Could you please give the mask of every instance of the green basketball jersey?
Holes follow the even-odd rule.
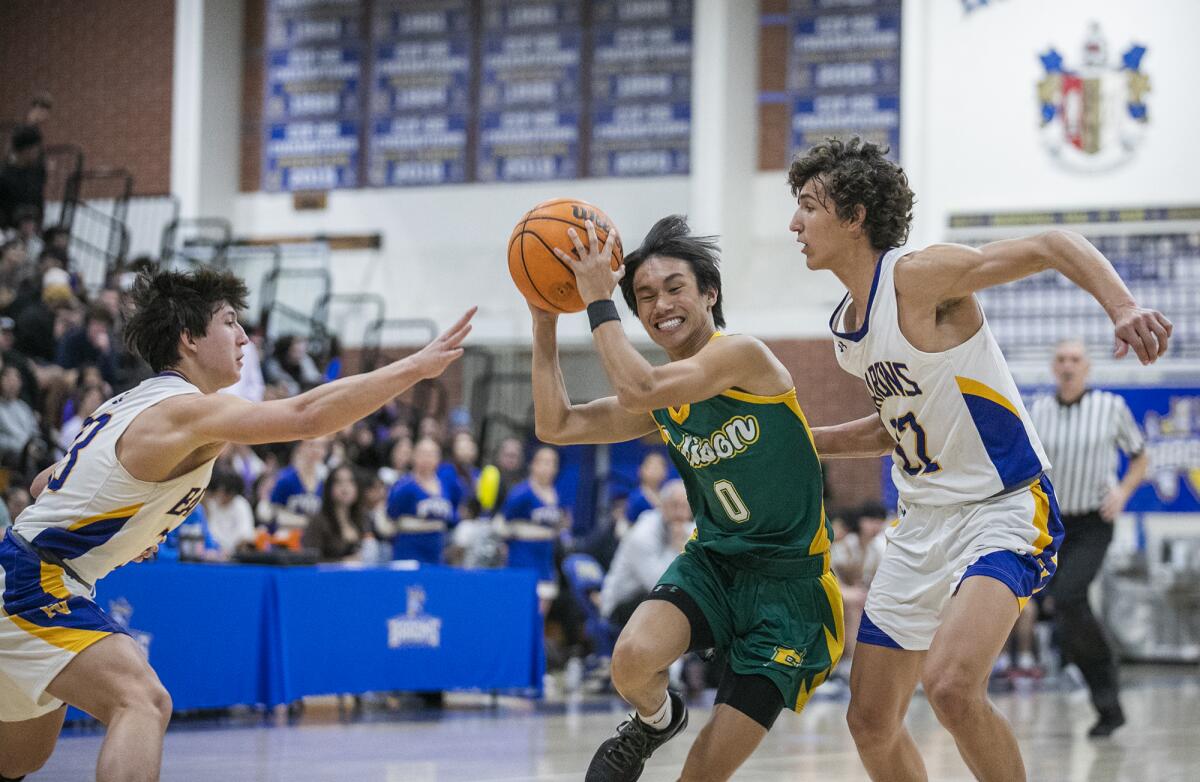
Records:
[[[823,564],[816,576],[828,568],[831,533],[824,516],[821,470],[812,437],[793,388],[785,394],[767,397],[732,389],[704,401],[652,413],[685,485],[697,527],[697,540],[707,551],[750,566],[767,566],[773,561],[781,565],[801,559],[821,557]]]

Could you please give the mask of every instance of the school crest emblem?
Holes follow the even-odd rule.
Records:
[[[1097,22],[1091,22],[1083,48],[1082,61],[1078,67],[1071,67],[1053,46],[1039,57],[1046,73],[1036,86],[1040,108],[1042,141],[1053,159],[1065,168],[1075,171],[1094,172],[1113,169],[1129,161],[1143,140],[1149,121],[1146,97],[1151,90],[1150,79],[1141,64],[1148,48],[1132,42],[1119,56],[1110,57],[1108,45]]]

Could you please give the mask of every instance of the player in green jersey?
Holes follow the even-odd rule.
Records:
[[[612,659],[613,685],[637,710],[597,751],[585,776],[588,782],[636,781],[652,752],[687,726],[687,710],[680,694],[668,691],[668,666],[687,651],[717,647],[727,660],[711,719],[690,749],[681,779],[727,780],[759,744],[783,708],[800,710],[840,657],[844,639],[841,596],[828,564],[831,534],[824,515],[819,461],[788,371],[757,338],[724,334],[717,247],[712,237],[692,237],[682,216],[661,219],[615,273],[611,268],[612,231],[602,247],[590,222],[586,237],[572,233],[576,255],[555,251],[573,270],[591,322],[593,338],[616,396],[572,406],[565,390],[557,354],[556,317],[533,306],[533,394],[538,438],[556,444],[621,442],[659,430],[686,485],[698,531],[623,629]],[[622,329],[612,296],[617,284],[653,341],[666,351],[671,362],[653,367],[634,349]]]

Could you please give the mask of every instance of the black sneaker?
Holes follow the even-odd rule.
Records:
[[[630,719],[618,725],[617,734],[600,745],[589,765],[584,782],[633,782],[641,776],[645,762],[657,748],[684,730],[688,722],[687,706],[681,695],[673,691],[667,691],[672,705],[673,720],[662,730],[653,730],[640,720],[635,712]]]
[[[1114,731],[1124,725],[1126,720],[1122,710],[1118,706],[1117,710],[1109,711],[1101,714],[1099,719],[1088,732],[1088,736],[1094,738],[1102,738],[1110,736]]]

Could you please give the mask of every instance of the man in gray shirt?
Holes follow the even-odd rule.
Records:
[[[637,604],[652,590],[669,565],[682,550],[694,527],[692,514],[683,481],[673,480],[665,484],[659,492],[661,507],[643,512],[620,541],[601,591],[601,613],[615,625],[622,626],[627,622]]]

